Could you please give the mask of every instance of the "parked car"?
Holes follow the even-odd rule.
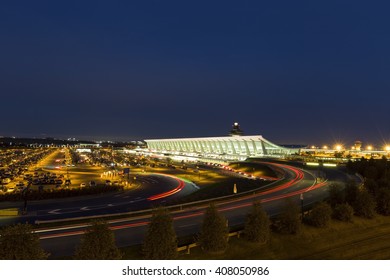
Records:
[[[9,178],[5,178],[3,179],[2,180],[2,184],[7,184],[11,182],[11,179]]]

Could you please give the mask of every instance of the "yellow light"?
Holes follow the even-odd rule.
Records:
[[[337,165],[338,164],[328,163],[324,163],[323,166],[330,167],[336,167]]]
[[[373,147],[370,145],[368,147],[367,145],[367,150],[370,150],[371,151]]]
[[[342,146],[340,145],[336,145],[335,148],[336,150],[340,151],[342,148]]]
[[[386,145],[385,148],[386,151],[390,151],[390,146],[388,145]]]
[[[318,166],[319,164],[320,163],[312,162],[307,162],[307,165],[312,166]]]
[[[325,145],[324,144],[323,149],[328,149],[328,147],[329,146]]]
[[[311,146],[311,149],[315,149],[316,148],[313,144],[313,146]]]

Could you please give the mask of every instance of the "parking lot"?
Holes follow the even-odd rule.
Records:
[[[12,149],[0,150],[0,193],[19,191],[23,190],[28,184],[34,180],[38,180],[42,174],[38,173],[40,161],[52,153],[53,153],[53,149],[49,148],[40,148],[36,149]],[[53,177],[49,179],[55,179]]]

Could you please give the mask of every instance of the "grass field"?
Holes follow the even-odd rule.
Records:
[[[229,242],[229,248],[223,255],[205,255],[199,247],[191,249],[191,254],[180,254],[179,259],[189,260],[204,259],[237,259],[241,260],[248,259],[270,259],[283,260],[294,259],[341,260],[345,259],[349,260],[358,259],[373,260],[390,259],[390,217],[386,217],[377,215],[374,219],[370,220],[354,217],[353,222],[347,223],[336,221],[332,221],[329,227],[324,229],[315,228],[310,226],[304,225],[301,233],[294,235],[285,235],[272,233],[269,243],[261,245],[255,245],[246,241],[242,238],[232,237]],[[123,248],[124,259],[142,259],[141,246]]]

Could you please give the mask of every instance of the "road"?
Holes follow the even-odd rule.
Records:
[[[237,198],[232,197],[222,202],[217,203],[217,207],[225,216],[228,219],[230,227],[242,225],[251,206],[254,201],[261,201],[264,208],[270,216],[278,215],[286,197],[300,205],[301,201],[301,195],[303,192],[303,204],[304,208],[311,206],[315,202],[322,200],[327,197],[327,185],[334,180],[338,181],[342,179],[347,180],[349,175],[337,170],[331,170],[327,171],[328,176],[328,181],[316,183],[316,179],[310,172],[284,164],[274,163],[269,164],[282,169],[285,174],[284,179],[273,183],[272,188],[268,188],[260,193],[250,194],[246,196]],[[38,230],[43,248],[49,252],[54,259],[61,256],[72,255],[85,229],[86,224],[81,224],[74,226],[67,226],[58,228]],[[110,220],[110,228],[114,231],[117,244],[120,247],[143,243],[142,242],[151,215],[144,215],[143,217]],[[206,205],[194,206],[177,211],[172,212],[173,219],[176,232],[179,237],[192,235],[198,233],[201,225]]]

